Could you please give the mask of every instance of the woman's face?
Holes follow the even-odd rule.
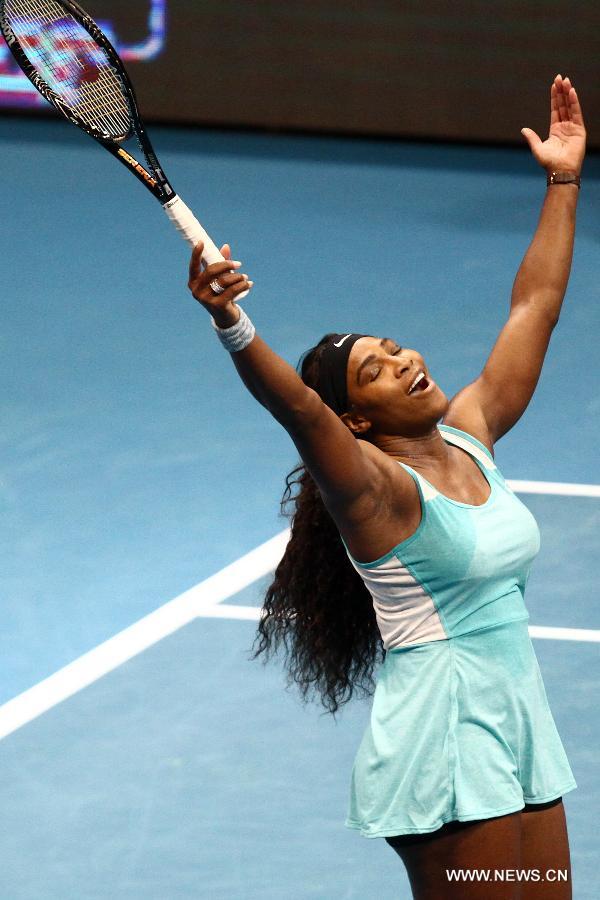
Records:
[[[351,410],[369,421],[374,432],[386,434],[410,434],[437,423],[447,410],[448,402],[447,397],[431,378],[423,358],[417,351],[401,347],[391,338],[363,337],[355,343],[348,359],[347,376],[348,399],[351,405]]]

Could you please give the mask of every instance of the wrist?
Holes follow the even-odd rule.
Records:
[[[238,307],[237,311],[238,313],[237,321],[226,327],[219,326],[212,316],[211,321],[212,325],[224,347],[231,353],[235,353],[244,349],[253,341],[255,334],[255,328],[247,315],[242,308]]]
[[[221,309],[215,309],[210,311],[214,323],[218,328],[225,329],[233,326],[239,321],[241,314],[241,308],[234,304]]]

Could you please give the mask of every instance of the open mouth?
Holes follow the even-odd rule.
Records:
[[[409,395],[414,393],[423,392],[429,387],[430,383],[422,370],[416,377],[413,381],[408,391]]]

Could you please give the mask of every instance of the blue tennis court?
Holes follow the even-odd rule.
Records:
[[[101,150],[63,122],[4,118],[0,122],[4,185],[0,236],[4,271],[0,482],[3,512],[0,747],[4,824],[0,853],[2,896],[14,900],[213,898],[217,900],[388,900],[411,896],[403,866],[383,840],[367,840],[343,827],[352,761],[369,716],[369,700],[353,700],[335,720],[286,691],[282,666],[249,661],[262,594],[286,538],[278,507],[285,475],[297,460],[288,436],[248,394],[214,335],[207,315],[186,290],[188,254],[156,204]],[[437,382],[450,396],[479,373],[507,313],[514,276],[535,228],[544,191],[543,179],[526,146],[521,149],[154,128],[154,142],[176,188],[217,241],[228,242],[256,285],[245,303],[260,334],[291,364],[328,330],[388,334],[421,351]],[[600,520],[598,336],[600,332],[598,265],[599,159],[589,154],[584,167],[572,276],[537,392],[522,421],[497,445],[496,461],[539,521],[543,542],[526,593],[532,633],[550,704],[579,788],[565,796],[576,899],[593,900],[600,892],[597,858],[600,615],[597,569]]]

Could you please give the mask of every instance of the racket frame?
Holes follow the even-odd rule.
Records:
[[[167,216],[182,237],[194,248],[200,240],[204,245],[202,259],[207,265],[224,261],[223,255],[192,212],[177,194],[164,174],[141,118],[134,89],[120,56],[97,24],[85,10],[72,0],[54,0],[66,13],[72,16],[106,54],[111,65],[122,86],[124,98],[129,107],[131,121],[128,133],[119,140],[87,123],[71,109],[38,73],[7,20],[6,13],[6,0],[0,0],[0,27],[9,48],[18,65],[36,88],[64,117],[94,139],[124,165],[160,202]],[[120,143],[135,135],[151,172],[123,147]],[[237,301],[247,295],[247,291],[237,296]]]
[[[137,177],[163,205],[175,196],[175,191],[164,174],[140,116],[135,91],[118,53],[93,19],[74,0],[58,0],[58,4],[81,25],[106,54],[124,89],[132,120],[132,126],[123,141],[135,134],[152,171],[148,171],[135,157],[123,148],[118,140],[86,123],[61,98],[38,73],[36,68],[30,61],[18,38],[7,21],[5,10],[5,0],[0,0],[0,26],[7,44],[18,65],[36,88],[63,116],[89,134]]]

